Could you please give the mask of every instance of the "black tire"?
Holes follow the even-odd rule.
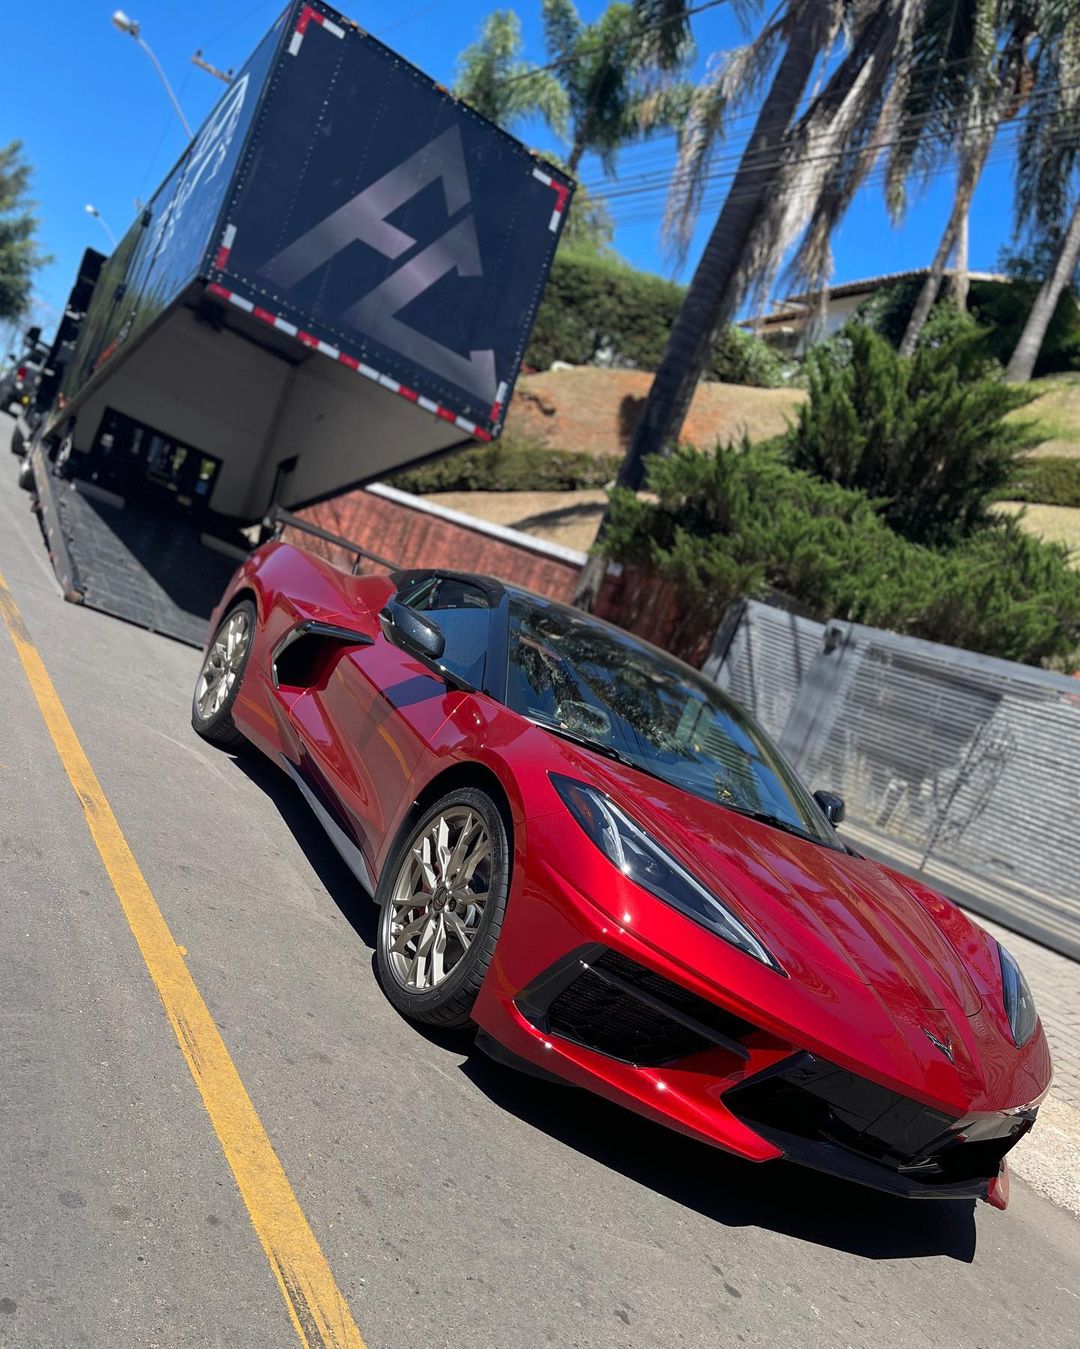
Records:
[[[28,455],[21,461],[17,479],[18,485],[21,489],[32,492],[36,490],[36,487],[32,464]]]
[[[486,792],[475,788],[458,788],[433,804],[403,837],[383,872],[375,897],[381,909],[375,950],[380,982],[390,1002],[406,1017],[418,1023],[447,1028],[469,1025],[478,992],[492,960],[505,912],[509,884],[510,856],[506,825],[498,806]],[[414,848],[444,814],[466,811],[475,813],[482,822],[490,842],[490,860],[486,873],[487,897],[470,943],[443,979],[432,988],[421,990],[406,987],[390,951],[392,928],[397,912],[393,899],[398,880]],[[462,944],[451,933],[450,939],[458,948]]]
[[[242,683],[251,651],[257,618],[255,604],[246,599],[235,604],[223,618],[207,648],[192,697],[191,724],[198,736],[221,748],[235,752],[239,751],[248,743],[232,719],[232,709]],[[228,664],[233,677],[219,705],[205,714],[199,709],[200,698],[204,691],[204,681],[210,672],[222,668],[221,660],[215,661],[215,648],[235,618],[242,614],[247,620],[242,652],[237,652]],[[217,686],[221,680],[212,681],[207,679],[210,688]]]

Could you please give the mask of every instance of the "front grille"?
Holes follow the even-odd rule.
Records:
[[[796,1138],[814,1144],[838,1145],[898,1173],[929,1184],[958,1182],[994,1176],[1003,1157],[1030,1126],[1030,1119],[998,1115],[965,1120],[943,1113],[804,1052],[724,1093],[725,1104],[748,1125],[790,1151],[785,1139]]]
[[[640,1065],[658,1065],[721,1045],[745,1058],[745,1052],[739,1041],[753,1027],[745,1021],[610,949],[590,961],[578,960],[579,973],[556,994],[547,1007],[543,1018],[546,1030],[609,1056]]]

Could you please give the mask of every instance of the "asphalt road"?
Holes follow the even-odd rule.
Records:
[[[395,1015],[372,976],[373,911],[284,778],[270,767],[213,752],[192,735],[187,718],[197,652],[61,600],[0,424],[0,568],[150,888],[174,934],[369,1349],[476,1346],[993,1346],[1080,1345],[1080,1222],[1016,1180],[1008,1213],[964,1204],[905,1204],[784,1166],[744,1165],[578,1093],[533,1082],[489,1062],[466,1044],[425,1036]],[[7,634],[0,628],[0,1277],[0,1346],[220,1346],[230,1349],[296,1349],[297,1336],[197,1090]]]

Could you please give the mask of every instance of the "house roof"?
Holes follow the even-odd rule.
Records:
[[[931,272],[929,267],[914,269],[886,274],[828,286],[827,290],[830,297],[843,298],[863,294],[870,294],[883,287],[911,280],[924,279]],[[980,271],[968,271],[969,279],[975,281],[1006,282],[1010,279],[1004,274]],[[788,296],[779,302],[782,306],[806,305],[815,299],[815,294],[809,292]],[[953,269],[946,269],[944,276],[948,277],[953,274]]]
[[[782,328],[786,325],[792,325],[796,328],[804,324],[820,300],[819,293],[804,292],[773,301],[773,308],[770,312],[741,322],[740,326],[759,330]],[[872,294],[881,288],[907,281],[924,279],[930,271],[929,266],[865,278],[827,286],[827,300],[850,298]],[[969,280],[976,281],[1005,283],[1010,279],[1003,274],[980,271],[969,271]],[[945,277],[952,276],[952,269],[946,269]]]

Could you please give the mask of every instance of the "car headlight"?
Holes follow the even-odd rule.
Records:
[[[666,850],[653,839],[602,792],[574,779],[552,773],[551,780],[568,809],[591,840],[628,879],[746,953],[781,974],[786,973],[760,940]]]
[[[1014,957],[999,943],[998,948],[1003,984],[1004,1003],[1016,1048],[1022,1048],[1035,1032],[1038,1016],[1030,989]]]

